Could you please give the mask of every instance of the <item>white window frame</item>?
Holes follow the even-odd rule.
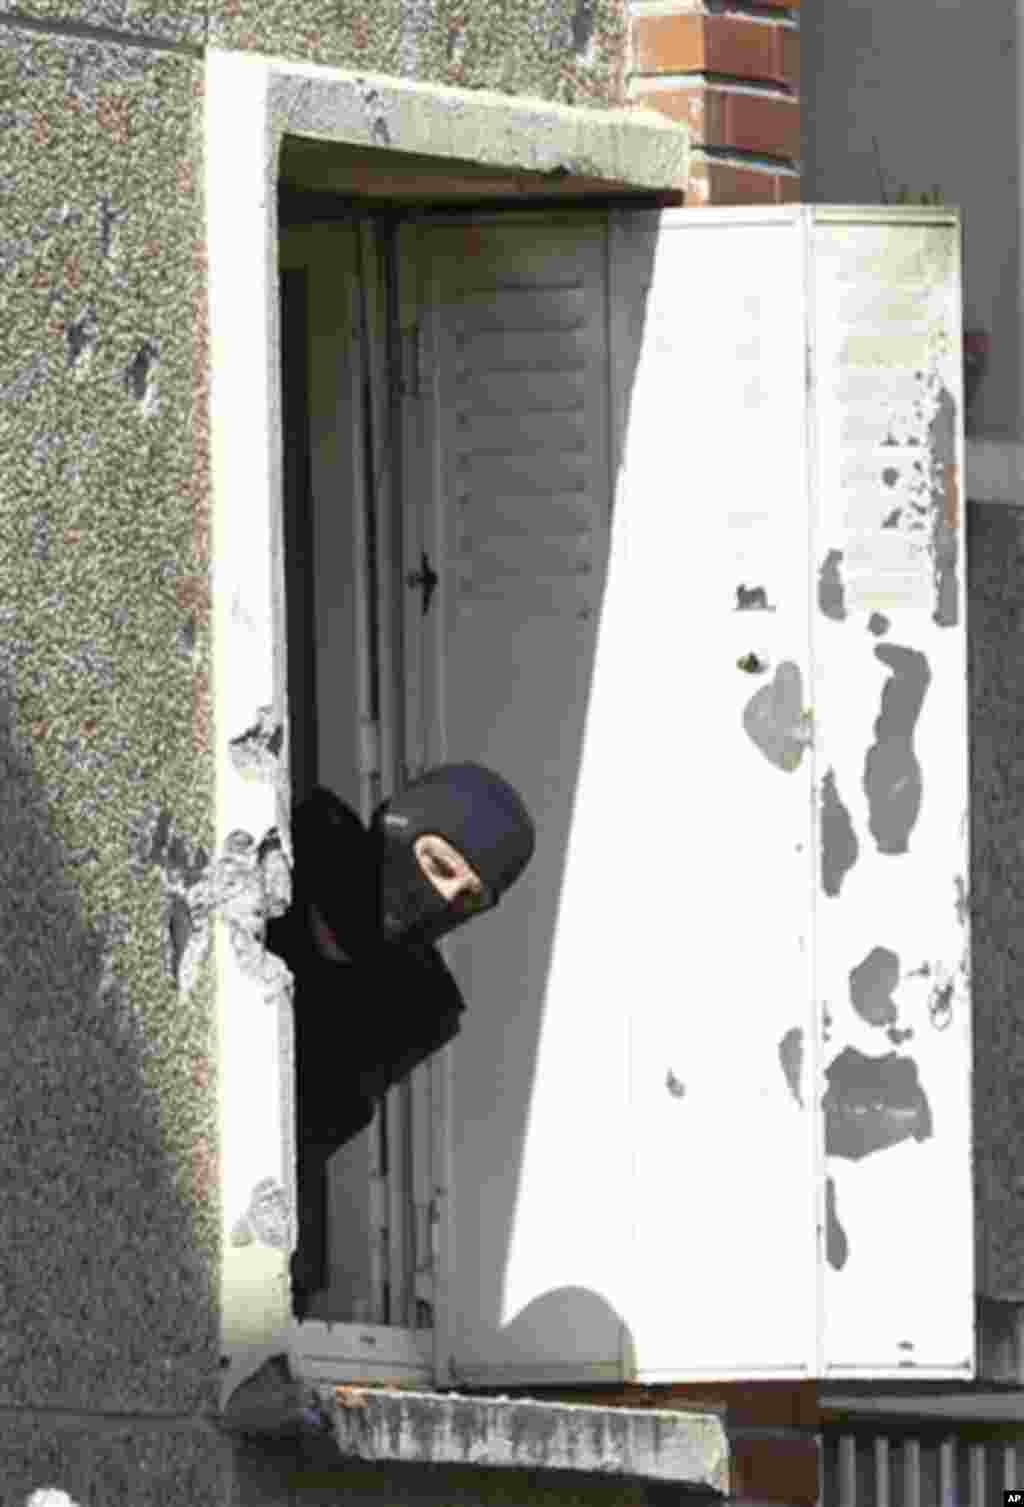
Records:
[[[289,798],[284,638],[284,600],[276,187],[281,143],[285,134],[427,155],[490,166],[517,192],[524,174],[557,174],[560,191],[571,191],[574,160],[585,164],[580,175],[640,191],[679,189],[687,182],[688,140],[684,128],[649,112],[582,110],[210,48],[206,55],[205,100],[206,236],[208,279],[214,665],[215,825],[219,852],[232,834],[246,834],[255,846],[275,826],[289,851]],[[430,1381],[444,1375],[447,1273],[439,1262],[434,1332],[418,1331],[371,1325],[297,1324],[291,1315],[288,1258],[295,1236],[295,1164],[290,986],[286,971],[251,949],[234,947],[224,926],[216,928],[214,955],[220,1031],[223,1252],[221,1279],[223,1398],[268,1355],[287,1349],[300,1372],[327,1380]],[[288,1228],[238,1239],[234,1235],[257,1186],[274,1188]],[[250,762],[232,758],[231,741],[260,726],[277,731],[261,779]]]

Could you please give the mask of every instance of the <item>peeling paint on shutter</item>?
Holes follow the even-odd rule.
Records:
[[[969,958],[967,924],[959,902],[968,869],[966,647],[964,619],[959,231],[950,214],[900,223],[883,212],[824,210],[810,226],[815,381],[812,397],[816,457],[815,570],[826,564],[832,580],[823,600],[820,572],[815,630],[815,717],[822,890],[816,908],[816,994],[830,1021],[822,1052],[825,1156],[833,1228],[844,1232],[844,1261],[825,1260],[824,1373],[857,1376],[972,1375],[973,1329]]]

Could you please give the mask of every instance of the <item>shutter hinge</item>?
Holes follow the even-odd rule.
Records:
[[[380,775],[381,771],[381,744],[379,723],[364,719],[360,723],[360,743],[359,748],[360,774],[364,776]]]
[[[406,584],[411,589],[419,588],[421,595],[421,616],[425,617],[428,613],[434,593],[440,582],[440,577],[434,570],[426,552],[422,551],[419,571],[406,573]]]

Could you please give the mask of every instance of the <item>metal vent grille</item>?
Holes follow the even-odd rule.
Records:
[[[1016,1440],[1004,1425],[973,1425],[967,1429],[947,1423],[941,1433],[933,1425],[911,1432],[902,1424],[879,1432],[826,1430],[823,1442],[821,1507],[1002,1507],[1004,1490],[1024,1485],[1024,1431],[1018,1426]]]

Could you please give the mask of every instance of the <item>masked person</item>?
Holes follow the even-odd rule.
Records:
[[[268,923],[267,945],[287,963],[294,977],[296,1093],[300,1219],[299,1245],[292,1259],[292,1284],[296,1315],[303,1318],[311,1295],[326,1285],[326,1162],[337,1149],[365,1129],[385,1092],[456,1035],[465,1003],[435,944],[444,936],[495,905],[528,864],[535,843],[533,822],[516,791],[498,775],[477,764],[461,763],[438,766],[378,809],[368,831],[354,811],[321,786],[294,811],[292,830],[294,857],[292,904],[286,916]]]

